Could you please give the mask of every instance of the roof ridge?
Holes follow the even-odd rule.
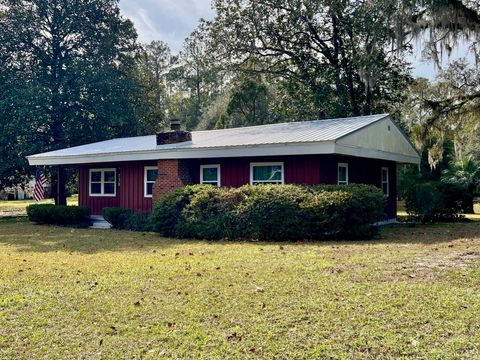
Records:
[[[229,128],[219,129],[203,130],[199,130],[191,131],[192,133],[196,133],[218,131],[233,130],[254,128],[267,127],[275,127],[283,125],[296,124],[302,124],[318,122],[334,121],[343,120],[352,120],[362,118],[374,117],[378,117],[378,121],[379,120],[390,115],[389,113],[383,113],[381,114],[363,115],[351,117],[343,117],[324,119],[317,119],[311,120],[297,121],[277,123],[266,124],[256,125],[244,126]]]

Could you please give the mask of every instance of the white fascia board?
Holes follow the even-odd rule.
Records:
[[[330,154],[334,153],[335,142],[328,142],[289,144],[262,145],[231,147],[182,149],[178,148],[176,149],[162,150],[158,149],[149,151],[113,153],[82,155],[56,156],[33,156],[27,157],[30,165],[72,165],[92,163],[100,163],[149,160],[178,159],[221,158],[238,157],[297,155]]]
[[[337,154],[359,157],[378,159],[397,162],[401,163],[420,164],[420,157],[418,156],[407,155],[405,154],[393,153],[384,151],[353,146],[342,145],[336,144],[334,152]]]

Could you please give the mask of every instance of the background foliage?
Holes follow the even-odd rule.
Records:
[[[478,68],[462,59],[440,68],[456,48],[466,49],[478,59],[480,32],[480,5],[476,1],[398,0],[375,1],[289,0],[213,0],[216,16],[210,21],[201,20],[176,54],[161,39],[141,45],[131,21],[121,16],[117,0],[28,0],[22,1],[0,0],[0,156],[0,188],[22,182],[34,171],[26,164],[25,155],[121,136],[151,134],[167,127],[169,118],[179,118],[187,129],[209,129],[389,112],[407,132],[422,156],[420,178],[426,181],[465,181],[465,176],[453,176],[459,164],[472,163],[463,170],[471,180],[466,189],[475,196],[478,185],[476,171],[480,157],[479,140],[480,80]],[[423,44],[424,58],[441,71],[434,81],[412,78],[409,54],[417,44]]]

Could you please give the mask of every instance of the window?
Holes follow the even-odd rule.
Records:
[[[284,176],[283,163],[250,163],[250,185],[265,184],[284,184]]]
[[[388,197],[389,195],[389,171],[388,167],[382,167],[381,172],[381,184],[384,195]]]
[[[220,165],[216,164],[217,165],[201,165],[200,168],[200,183],[203,184],[210,184],[216,186],[221,186],[220,183]]]
[[[156,181],[158,172],[158,168],[153,166],[149,167],[145,167],[144,170],[144,197],[152,197],[153,195],[153,186]]]
[[[338,171],[337,184],[340,185],[348,185],[348,177],[349,179],[348,170],[348,164],[346,163],[338,163]]]
[[[112,168],[110,169],[90,169],[89,174],[89,178],[90,182],[89,187],[89,196],[116,196],[116,169]]]

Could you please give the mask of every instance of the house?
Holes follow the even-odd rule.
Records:
[[[247,184],[340,184],[359,183],[372,184],[382,189],[387,200],[386,213],[389,219],[396,217],[396,167],[398,163],[419,164],[420,157],[408,139],[387,114],[378,115],[264,125],[239,128],[189,132],[180,130],[180,122],[172,122],[172,130],[154,135],[115,139],[29,156],[29,165],[47,165],[77,167],[79,172],[79,204],[91,208],[93,214],[101,214],[103,207],[121,207],[139,211],[150,211],[154,200],[160,198],[170,190],[189,184],[205,183],[215,186],[238,187]]]
[[[0,191],[0,200],[24,200],[33,198],[33,191],[35,183],[34,179],[30,180],[31,181],[26,181],[21,185],[14,186],[5,188]]]

